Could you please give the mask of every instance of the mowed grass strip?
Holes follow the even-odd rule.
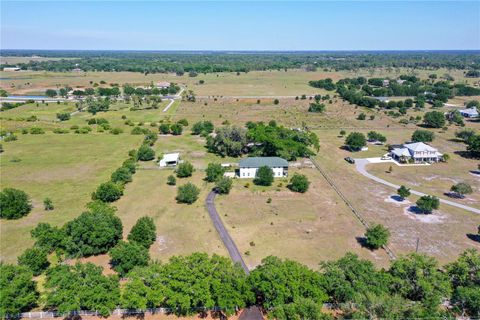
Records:
[[[109,179],[111,174],[127,157],[128,150],[138,147],[144,136],[98,134],[78,135],[74,134],[58,135],[47,133],[43,135],[21,135],[17,141],[2,144],[5,150],[0,156],[1,164],[1,188],[11,187],[23,190],[32,198],[33,210],[29,215],[19,220],[2,220],[0,238],[1,260],[11,262],[27,248],[33,244],[29,231],[40,222],[45,222],[59,226],[79,215],[91,198],[91,194],[99,184]],[[43,199],[47,197],[51,198],[56,208],[52,211],[44,211]]]

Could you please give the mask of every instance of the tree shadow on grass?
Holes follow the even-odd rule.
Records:
[[[414,206],[410,206],[407,210],[408,212],[419,215],[428,215],[428,213],[426,213],[417,206],[413,205]]]
[[[356,240],[361,246],[362,247],[368,249],[371,251],[373,251],[373,247],[372,249],[367,243],[367,238],[363,236],[358,236],[354,238],[356,239]]]
[[[478,234],[474,234],[468,233],[470,234],[466,234],[466,235],[470,240],[480,243],[480,235]]]
[[[480,155],[467,151],[454,151],[454,154],[456,154],[462,157],[463,158],[469,159],[473,159],[475,160],[480,159]]]
[[[404,200],[403,198],[398,195],[393,195],[389,197],[391,198],[391,199],[396,201],[399,202],[403,202]]]

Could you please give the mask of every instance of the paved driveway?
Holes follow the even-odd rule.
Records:
[[[377,182],[392,188],[398,189],[400,186],[389,182],[373,175],[367,172],[366,167],[367,164],[372,163],[367,159],[355,159],[355,166],[358,172],[359,172],[366,177]],[[440,202],[446,204],[462,209],[478,214],[480,214],[480,209],[478,209],[445,199],[439,198]],[[414,190],[410,190],[411,193],[419,196],[423,196],[427,194]]]
[[[206,206],[209,213],[211,219],[219,235],[234,263],[240,263],[240,264],[247,274],[249,274],[249,270],[244,261],[237,247],[225,227],[219,216],[214,203],[216,192],[212,190],[208,195],[206,201]]]

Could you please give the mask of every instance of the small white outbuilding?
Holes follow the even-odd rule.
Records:
[[[170,153],[168,154],[164,154],[162,159],[160,160],[159,165],[161,167],[166,167],[175,166],[179,163],[180,155],[179,153]]]

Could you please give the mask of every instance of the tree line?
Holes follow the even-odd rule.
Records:
[[[304,68],[308,71],[314,71],[318,69],[351,70],[362,68],[396,68],[435,69],[442,68],[467,70],[467,75],[473,77],[477,75],[480,68],[480,60],[475,52],[368,52],[270,52],[254,53],[238,52],[234,54],[227,52],[174,52],[84,51],[68,50],[62,51],[40,50],[0,50],[2,56],[35,56],[62,58],[66,59],[39,61],[33,61],[17,64],[22,70],[41,70],[61,72],[79,68],[84,71],[126,71],[147,73],[159,73],[174,72],[180,75],[188,73],[192,76],[202,73],[229,72],[246,72],[256,70],[280,70]],[[10,66],[2,63],[1,67]]]
[[[98,310],[101,315],[107,316],[118,306],[129,309],[170,308],[176,315],[187,315],[219,306],[226,315],[233,314],[240,309],[252,305],[259,305],[275,319],[334,319],[333,315],[323,313],[321,309],[324,303],[330,303],[338,310],[336,318],[345,319],[367,318],[376,319],[432,318],[451,319],[458,315],[476,317],[480,316],[480,254],[474,248],[464,252],[453,262],[441,267],[435,259],[422,254],[413,253],[395,260],[385,269],[377,269],[371,261],[361,259],[353,253],[348,253],[340,259],[321,263],[314,270],[295,261],[271,256],[266,258],[247,276],[239,265],[234,265],[228,258],[202,253],[172,257],[168,262],[142,261],[127,272],[120,273],[124,280],[120,284],[118,275],[102,275],[102,268],[89,263],[70,265],[60,264],[46,270],[44,309],[66,312],[82,309]],[[30,310],[40,303],[38,289],[31,270],[23,265],[0,264],[1,299],[0,310],[1,316]],[[127,260],[131,259],[138,248],[131,252],[117,245],[116,250],[123,250]],[[448,300],[447,309],[441,304]],[[143,245],[133,242],[135,248]],[[116,256],[113,248],[110,255]],[[120,242],[121,246],[126,246],[125,242]]]

